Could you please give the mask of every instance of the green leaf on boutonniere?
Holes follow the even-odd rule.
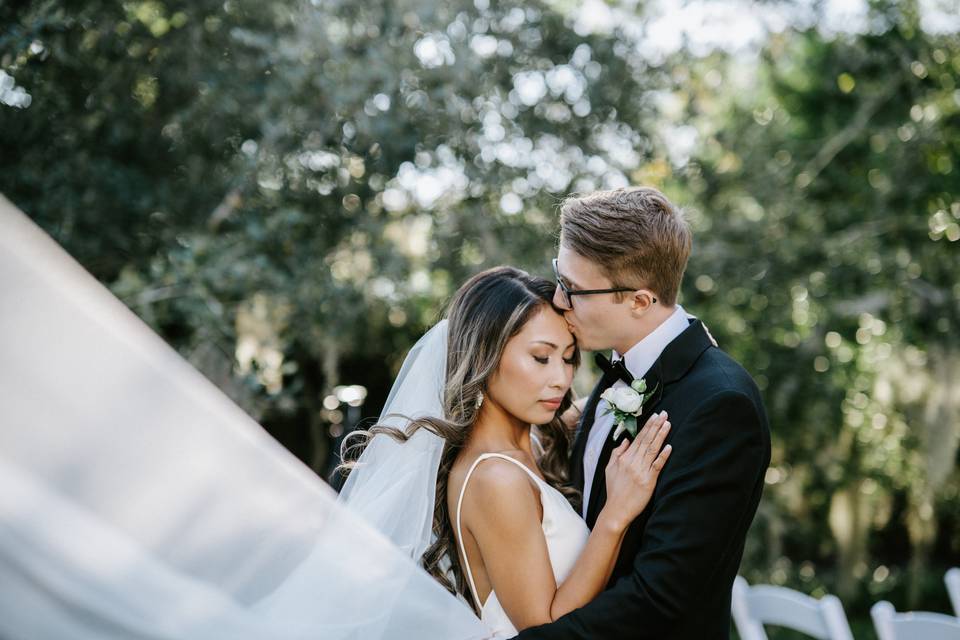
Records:
[[[635,438],[638,431],[637,420],[637,416],[627,416],[624,421],[624,426],[626,430],[630,435],[631,438]]]

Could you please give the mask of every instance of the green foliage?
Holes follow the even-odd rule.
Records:
[[[29,108],[3,110],[0,188],[171,342],[211,375],[210,353],[235,355],[248,383],[230,393],[255,415],[298,412],[301,420],[321,427],[320,398],[340,380],[365,382],[380,397],[408,344],[437,316],[456,285],[479,268],[508,262],[539,272],[548,272],[557,203],[568,191],[626,184],[628,171],[651,147],[641,125],[653,117],[644,95],[660,71],[631,63],[618,36],[578,36],[549,5],[505,1],[481,10],[464,1],[434,6],[416,2],[292,4],[231,1],[226,3],[92,2],[77,14],[50,2],[6,18],[17,26],[3,42],[3,67],[33,95]]]
[[[697,157],[677,179],[677,189],[695,200],[699,245],[690,269],[687,303],[702,312],[719,341],[751,369],[765,390],[776,438],[766,497],[757,525],[753,561],[756,579],[787,583],[809,592],[817,572],[832,574],[819,591],[833,591],[863,607],[905,583],[909,606],[943,600],[924,577],[930,557],[939,568],[956,556],[958,540],[954,516],[938,520],[936,505],[954,501],[958,495],[957,452],[960,407],[956,399],[958,359],[955,336],[960,326],[960,287],[956,282],[960,212],[960,174],[957,170],[960,99],[954,83],[960,63],[960,40],[955,36],[928,36],[910,28],[908,19],[893,12],[885,17],[893,27],[885,33],[827,39],[814,30],[786,33],[770,39],[751,85],[738,78],[738,68],[719,56],[697,62],[685,95],[687,113],[704,137]],[[790,579],[790,558],[805,560],[806,580]],[[907,565],[907,575],[891,575],[889,565]],[[728,82],[735,88],[719,95],[711,86]]]

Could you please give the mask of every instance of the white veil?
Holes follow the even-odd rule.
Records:
[[[379,434],[370,440],[347,479],[340,493],[340,500],[387,537],[414,561],[418,562],[432,539],[432,526],[438,470],[443,449],[443,439],[425,429],[418,429],[410,439],[402,443],[385,434]],[[379,420],[379,424],[404,429],[411,419],[427,416],[442,417],[442,395],[444,386],[447,346],[447,322],[445,318],[423,335],[409,352],[394,383]]]
[[[400,553],[386,537],[337,503],[333,491],[193,369],[27,219],[0,196],[0,637],[7,639],[344,639],[427,638],[465,640],[490,635],[467,606],[446,592],[411,560],[411,548]]]

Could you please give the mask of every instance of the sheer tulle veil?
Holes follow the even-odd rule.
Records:
[[[403,522],[385,517],[392,487],[428,484],[436,442],[423,447],[424,463],[402,464],[421,444],[398,456],[386,438],[374,438],[341,499],[151,331],[24,216],[0,196],[0,637],[40,639],[294,639],[481,638],[490,635],[470,609],[435,582],[415,562],[428,540],[434,493],[427,490],[416,514]],[[420,341],[398,378],[387,409],[410,415],[439,408],[403,406],[424,399],[406,392],[435,361],[446,327],[440,324]]]
[[[402,443],[384,434],[375,435],[367,445],[341,490],[340,499],[354,513],[361,515],[414,561],[418,562],[431,541],[438,470],[443,449],[443,439],[426,429],[418,429],[409,439]],[[445,375],[448,321],[444,319],[427,332],[409,352],[394,383],[378,424],[404,429],[411,419],[422,417],[442,417],[442,398]]]

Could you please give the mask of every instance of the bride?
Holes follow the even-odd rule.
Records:
[[[565,436],[555,416],[567,406],[576,351],[566,327],[548,303],[552,286],[513,270],[488,271],[463,286],[449,316],[423,337],[405,361],[377,430],[367,436],[340,498],[178,355],[6,200],[0,200],[0,537],[0,637],[85,640],[198,639],[329,640],[407,638],[461,640],[486,638],[548,620],[589,600],[603,586],[619,541],[617,531],[645,503],[669,450],[656,456],[666,426],[661,416],[628,448],[621,448],[607,471],[609,514],[590,534],[561,493]],[[479,614],[443,589],[441,582],[467,598]],[[537,424],[542,449],[526,424]]]
[[[348,455],[363,451],[344,487],[343,500],[409,550],[427,545],[419,559],[426,570],[449,590],[467,599],[483,622],[497,635],[510,636],[525,628],[550,622],[592,600],[608,582],[627,526],[646,506],[671,447],[661,448],[670,428],[665,414],[655,414],[631,445],[626,440],[616,449],[606,470],[608,500],[591,532],[570,503],[580,496],[565,486],[569,435],[560,417],[571,404],[570,385],[580,354],[560,312],[552,306],[554,283],[510,267],[498,267],[476,275],[461,287],[450,304],[448,318],[429,333],[408,357],[384,413],[396,412],[397,404],[420,416],[404,424],[403,416],[389,415],[391,422],[357,434],[360,442],[345,446]],[[420,532],[431,532],[412,544],[395,533],[395,522],[416,526],[414,513],[425,519]],[[429,473],[412,477],[401,472],[416,466]],[[423,507],[434,492],[436,498],[431,512]],[[383,491],[389,487],[392,502],[383,500]]]

